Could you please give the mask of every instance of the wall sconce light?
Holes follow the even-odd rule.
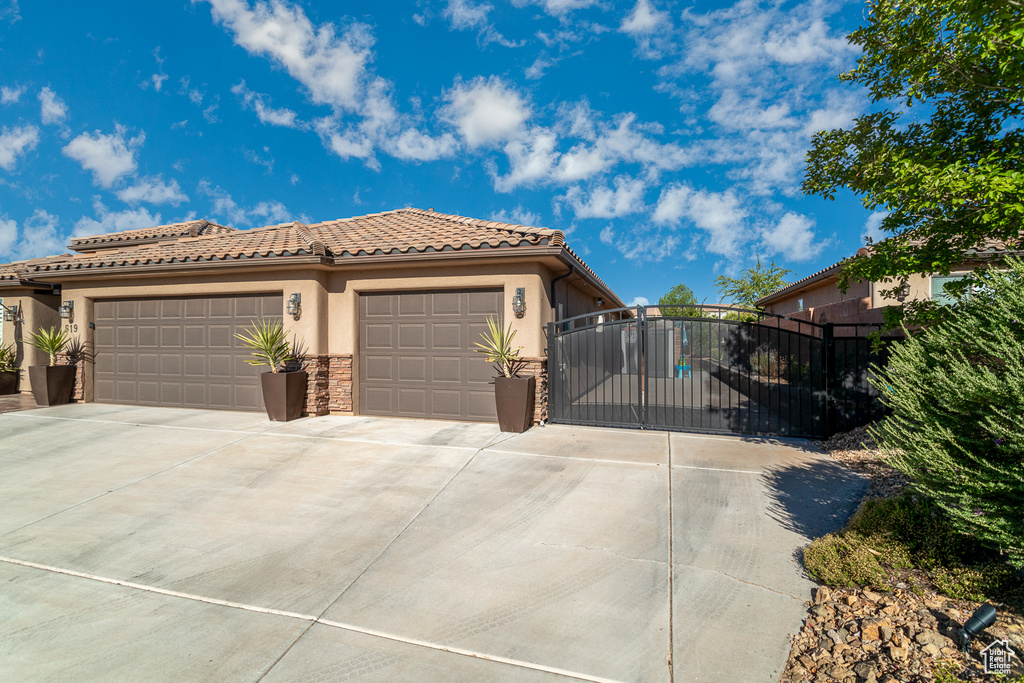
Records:
[[[295,320],[299,320],[301,316],[301,295],[298,293],[293,293],[288,301],[286,310],[288,314],[292,316]]]
[[[512,301],[512,306],[513,312],[517,318],[523,318],[526,311],[525,292],[525,288],[517,288]]]
[[[909,283],[904,282],[900,287],[897,292],[897,300],[902,303],[909,295],[910,291],[910,287]]]
[[[71,321],[73,317],[74,302],[69,300],[70,301],[64,301],[58,308],[59,319]]]
[[[595,306],[598,307],[602,307],[604,304],[603,298],[599,297],[598,297],[594,299]]]
[[[3,320],[9,322],[18,322],[23,323],[22,311],[19,305],[8,306],[0,304],[3,310]]]

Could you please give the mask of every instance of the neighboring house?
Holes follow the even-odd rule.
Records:
[[[768,312],[817,323],[882,323],[885,307],[898,306],[907,301],[932,299],[944,304],[951,301],[943,288],[945,284],[963,278],[977,267],[995,262],[1007,255],[1020,252],[1002,243],[991,243],[983,248],[970,250],[965,253],[964,261],[948,275],[911,275],[898,298],[884,297],[880,291],[894,288],[889,282],[851,282],[845,294],[837,286],[841,270],[846,259],[774,292],[758,300],[757,304]],[[862,248],[854,258],[868,254],[867,248]]]
[[[292,223],[242,231],[203,220],[74,239],[69,248],[77,253],[0,265],[0,294],[6,305],[20,305],[24,323],[4,320],[3,339],[17,339],[23,367],[46,362],[44,355],[20,341],[29,332],[60,323],[87,346],[90,358],[80,366],[76,398],[84,401],[240,410],[261,410],[257,369],[241,362],[250,356],[233,335],[257,317],[279,317],[304,350],[309,378],[306,412],[316,415],[336,413],[480,420],[494,420],[493,369],[474,349],[488,316],[500,316],[517,331],[515,341],[529,361],[526,371],[539,376],[537,419],[543,418],[546,405],[546,322],[624,304],[567,245],[562,231],[499,223],[410,208],[310,225]],[[521,288],[526,305],[521,318],[513,312],[513,298]],[[292,299],[299,300],[299,316],[285,313]],[[61,304],[71,305],[71,318],[60,319]],[[27,372],[22,374],[22,391],[29,390]]]

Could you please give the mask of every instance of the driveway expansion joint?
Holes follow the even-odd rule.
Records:
[[[745,580],[717,569],[684,563],[672,563],[676,566],[684,567],[697,570],[715,573],[740,583],[752,586],[780,595],[784,596],[803,603],[807,599],[798,597],[789,593],[768,587],[758,583]]]

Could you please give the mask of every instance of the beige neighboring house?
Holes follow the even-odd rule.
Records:
[[[946,284],[963,278],[978,267],[991,264],[1010,254],[1019,254],[1019,251],[1003,243],[990,243],[984,247],[967,251],[963,262],[947,275],[912,275],[898,298],[884,297],[880,291],[894,288],[890,282],[851,282],[845,294],[837,286],[842,267],[848,260],[843,260],[759,299],[756,303],[768,312],[817,323],[882,323],[885,307],[899,306],[908,301],[932,299],[944,304],[952,301],[943,288]],[[867,248],[862,248],[854,258],[868,254]]]
[[[203,220],[73,239],[68,254],[0,265],[0,296],[6,306],[18,305],[23,322],[4,320],[3,339],[16,341],[23,371],[21,391],[29,391],[27,366],[46,363],[45,356],[21,340],[29,332],[59,323],[87,346],[88,360],[80,364],[75,396],[78,400],[125,404],[261,411],[258,369],[242,362],[250,356],[233,335],[257,317],[283,317],[287,329],[304,349],[309,375],[306,413],[316,415],[331,413],[493,421],[493,369],[474,348],[489,316],[499,316],[516,330],[515,342],[529,361],[526,372],[539,376],[536,419],[544,419],[546,407],[546,324],[555,319],[624,306],[619,297],[567,246],[563,232],[406,208],[388,212],[306,225],[296,222],[242,231]],[[512,308],[517,292],[522,294],[526,309],[519,318]],[[287,314],[290,301],[298,301],[299,315]]]

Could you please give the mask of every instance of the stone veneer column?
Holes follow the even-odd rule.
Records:
[[[351,355],[330,355],[329,360],[329,378],[328,382],[329,396],[328,410],[332,413],[353,414],[353,407],[352,391],[353,387],[352,374],[353,359]]]
[[[305,368],[308,374],[306,403],[304,412],[308,415],[315,416],[327,415],[330,411],[329,406],[330,397],[329,382],[329,375],[330,357],[325,355],[307,357]]]
[[[534,420],[534,424],[547,420],[548,414],[548,407],[547,403],[548,395],[548,386],[547,363],[546,359],[536,358],[529,359],[520,372],[525,376],[531,375],[537,377],[535,395]]]

